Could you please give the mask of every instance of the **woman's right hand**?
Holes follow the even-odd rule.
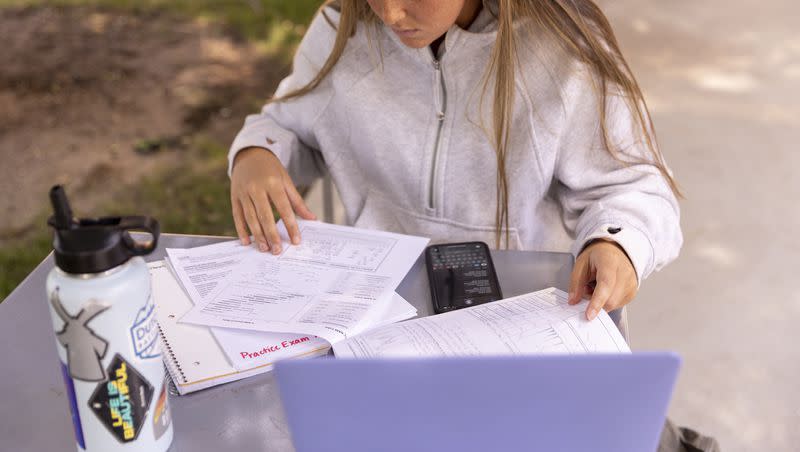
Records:
[[[233,216],[237,233],[243,245],[249,245],[251,233],[261,251],[270,251],[274,254],[281,253],[281,243],[273,214],[273,206],[283,220],[292,243],[299,244],[301,238],[295,215],[304,219],[315,220],[316,216],[308,208],[279,159],[271,152],[263,148],[251,147],[239,151],[234,160],[231,176],[231,200]]]

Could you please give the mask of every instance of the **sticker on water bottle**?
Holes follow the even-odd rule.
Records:
[[[100,421],[121,443],[126,443],[136,440],[144,424],[150,405],[153,396],[154,388],[136,369],[121,356],[117,353],[112,360],[108,370],[108,381],[98,384],[94,392],[90,398],[88,404]]]
[[[155,305],[152,300],[152,297],[148,297],[147,303],[138,311],[133,324],[130,328],[130,333],[132,341],[134,353],[138,358],[143,359],[158,358],[160,354],[157,341],[158,337],[158,325],[155,310]]]
[[[109,305],[92,298],[82,305],[80,311],[74,316],[70,315],[63,306],[59,297],[59,290],[57,286],[51,295],[50,300],[52,307],[64,324],[61,330],[55,332],[57,340],[66,350],[69,373],[72,378],[87,381],[104,381],[106,377],[102,365],[102,361],[108,349],[108,341],[98,335],[87,325],[97,316],[109,309]]]
[[[167,396],[167,382],[166,380],[162,386],[162,390],[154,409],[153,418],[153,429],[155,440],[159,440],[168,429],[171,423],[171,416]]]

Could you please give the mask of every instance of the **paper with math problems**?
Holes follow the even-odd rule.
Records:
[[[326,354],[330,348],[330,344],[314,336],[202,327],[195,325],[177,323],[177,319],[192,308],[193,304],[186,291],[174,276],[174,271],[165,260],[148,263],[151,276],[152,295],[157,311],[162,353],[167,368],[179,393],[184,394],[270,371],[275,363],[280,360],[309,358]],[[416,316],[416,309],[396,293],[393,302],[381,320],[380,326]],[[200,271],[199,261],[195,261],[195,271]],[[213,259],[218,249],[212,251],[209,258]],[[196,279],[197,284],[203,284],[200,279]]]
[[[213,293],[215,287],[228,276],[245,256],[259,254],[252,246],[242,246],[239,241],[234,240],[188,249],[167,249],[169,258],[165,260],[164,268],[174,275],[194,304],[200,303]],[[241,371],[272,364],[276,361],[306,355],[331,346],[323,339],[309,334],[272,333],[226,328],[210,328],[210,331],[230,362],[236,369]],[[366,326],[371,328],[401,321],[416,316],[416,308],[394,292],[391,301],[379,317],[376,324]]]
[[[238,370],[245,370],[297,356],[301,356],[322,348],[329,348],[329,344],[324,339],[311,335],[301,335],[282,333],[270,333],[228,328],[210,328],[220,346],[234,367]],[[391,304],[378,322],[374,327],[379,327],[387,325],[414,317],[417,313],[416,309],[399,295],[395,293]]]
[[[194,248],[167,248],[168,258],[166,262],[176,278],[180,282],[190,299],[195,303],[205,300],[214,290],[219,282],[229,275],[243,258],[257,251],[251,246],[242,246],[238,240],[232,240]]]
[[[279,228],[283,241],[283,252],[277,256],[267,253],[260,253],[250,246],[245,253],[227,255],[221,251],[221,259],[236,260],[236,266],[214,282],[215,287],[180,321],[210,326],[273,332],[316,335],[333,343],[359,333],[378,323],[392,301],[394,290],[419,257],[429,240],[425,238],[300,220],[299,225],[303,242],[299,245],[291,245],[282,222]],[[178,268],[180,256],[169,254],[175,266],[180,280],[186,278]],[[217,275],[221,274],[211,265]]]
[[[516,355],[553,353],[570,354],[604,352],[609,353],[629,353],[630,349],[610,317],[603,310],[594,321],[588,321],[585,316],[586,302],[573,306],[567,305],[567,294],[560,290],[552,288],[439,315],[417,319],[376,329],[333,345],[334,354],[340,358],[411,357],[499,355]]]

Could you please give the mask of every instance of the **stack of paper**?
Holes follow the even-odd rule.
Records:
[[[417,237],[300,220],[301,245],[291,245],[281,222],[279,230],[284,241],[283,252],[278,256],[257,251],[254,246],[242,246],[236,241],[192,249],[168,249],[169,260],[179,280],[196,306],[180,320],[185,323],[271,332],[315,335],[334,343],[377,325],[392,303],[394,291],[423,251],[429,239]]]
[[[501,355],[609,353],[630,353],[630,349],[606,311],[601,311],[596,319],[589,321],[585,318],[586,300],[577,305],[568,305],[566,293],[555,287],[507,299],[376,329],[333,345],[336,358],[366,358]]]
[[[179,392],[184,393],[269,370],[277,360],[320,355],[327,352],[332,344],[370,329],[414,317],[417,310],[394,291],[428,243],[428,239],[423,238],[314,222],[300,221],[302,245],[290,245],[285,229],[280,225],[284,252],[277,256],[257,251],[254,246],[242,246],[237,240],[189,249],[169,249],[166,264],[151,264],[154,292],[162,334],[162,347],[170,352],[164,356]],[[207,358],[210,337],[225,360]],[[201,342],[206,350],[203,361],[188,356],[198,356]],[[182,287],[186,295],[180,301],[173,287]],[[172,274],[177,280],[172,287],[166,279]],[[197,371],[210,362],[215,362],[203,371]]]

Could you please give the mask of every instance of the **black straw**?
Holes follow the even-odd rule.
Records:
[[[68,229],[72,227],[73,223],[72,218],[73,218],[71,209],[64,189],[62,185],[56,185],[51,188],[50,193],[50,198],[53,208],[54,213],[55,227],[59,229]]]

